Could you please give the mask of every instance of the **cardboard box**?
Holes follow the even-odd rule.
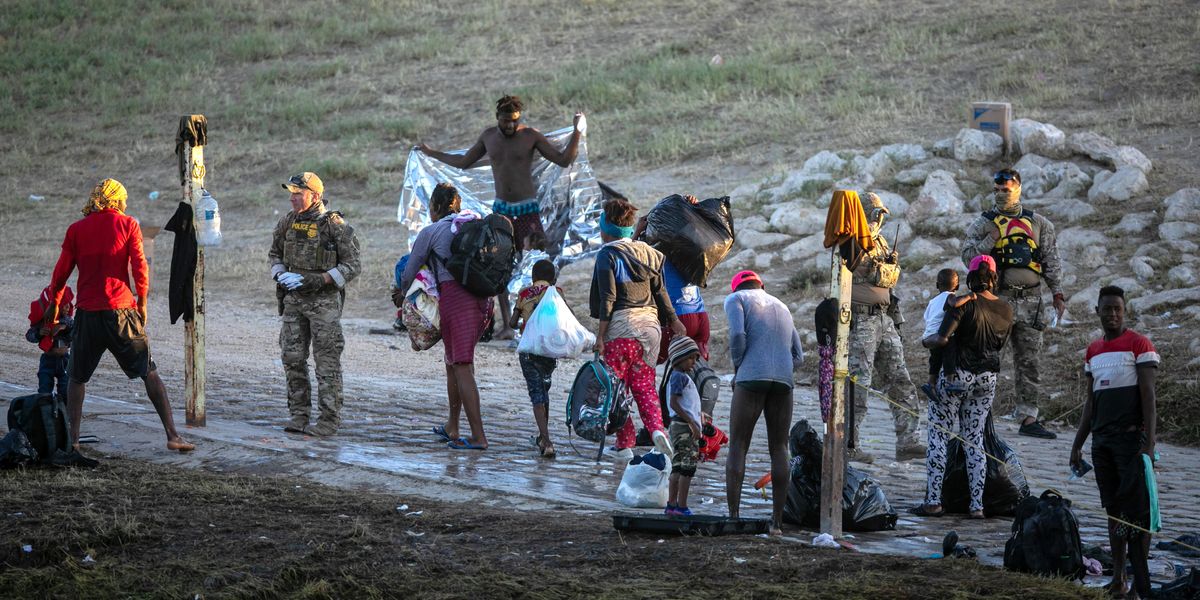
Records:
[[[1000,102],[973,102],[970,111],[969,126],[975,129],[992,132],[1002,136],[1005,156],[1011,155],[1011,139],[1009,129],[1012,118],[1012,109],[1010,103]]]

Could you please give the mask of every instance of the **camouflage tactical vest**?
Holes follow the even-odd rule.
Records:
[[[1027,209],[1023,209],[1018,217],[1009,217],[994,210],[984,211],[983,216],[995,223],[999,232],[999,238],[990,253],[997,263],[997,269],[1002,271],[1008,268],[1019,267],[1029,269],[1038,274],[1042,274],[1041,255],[1036,240],[1034,213]]]
[[[323,213],[315,219],[300,219],[297,215],[293,217],[284,234],[283,262],[289,270],[299,272],[325,272],[337,266],[338,262],[336,226],[343,223],[340,213],[329,211]]]

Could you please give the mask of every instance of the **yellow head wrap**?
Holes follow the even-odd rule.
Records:
[[[125,212],[128,196],[125,187],[117,180],[109,178],[98,183],[92,191],[82,210],[82,214],[86,216],[96,211],[107,209],[115,209],[119,212]]]

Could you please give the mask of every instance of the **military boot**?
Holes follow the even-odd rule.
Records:
[[[896,446],[895,457],[898,462],[903,462],[909,460],[926,458],[927,454],[927,447],[913,440],[902,442],[898,441]]]
[[[309,421],[308,417],[304,415],[293,415],[289,422],[284,428],[284,432],[297,433],[303,433],[308,425]]]
[[[856,445],[855,447],[847,450],[847,460],[853,462],[858,462],[872,465],[875,459],[873,455],[862,449],[861,446]]]
[[[322,437],[327,437],[336,434],[338,427],[331,419],[321,418],[316,424],[307,428],[304,432],[310,435]]]

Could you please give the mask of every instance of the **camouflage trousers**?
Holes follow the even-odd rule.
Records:
[[[854,390],[854,429],[853,438],[856,448],[862,422],[866,416],[868,393],[863,387],[878,389],[889,398],[909,410],[905,411],[893,404],[889,404],[897,438],[896,447],[919,444],[919,406],[915,388],[905,362],[901,340],[894,323],[890,317],[881,312],[874,315],[854,312],[849,339],[849,373],[858,377],[860,387]],[[874,385],[877,378],[883,384],[879,388]]]
[[[287,384],[288,409],[292,418],[308,421],[311,413],[311,384],[308,373],[308,359],[311,345],[318,388],[318,403],[321,419],[336,427],[340,425],[343,396],[343,384],[340,358],[344,348],[344,337],[340,322],[343,300],[340,291],[334,290],[311,294],[289,293],[284,300],[281,331],[279,340]]]
[[[1016,416],[1021,420],[1028,416],[1037,419],[1039,412],[1039,404],[1042,399],[1042,393],[1040,384],[1039,361],[1043,346],[1043,334],[1044,320],[1042,315],[1043,303],[1040,294],[1017,297],[1006,295],[1002,292],[998,296],[1008,301],[1013,310],[1013,324],[1009,340],[1013,355],[1016,402]]]

